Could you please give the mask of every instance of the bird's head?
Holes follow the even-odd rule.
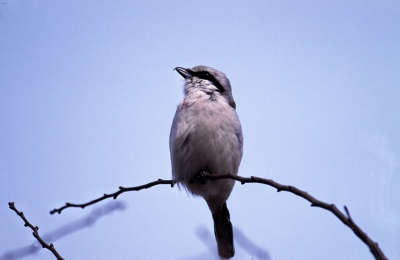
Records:
[[[192,91],[196,91],[197,89],[202,90],[214,91],[226,99],[230,106],[235,109],[236,105],[233,98],[230,83],[228,79],[224,73],[210,67],[204,66],[196,66],[191,69],[179,67],[174,68],[185,80],[185,95]]]

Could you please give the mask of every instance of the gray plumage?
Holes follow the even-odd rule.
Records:
[[[230,83],[224,73],[206,66],[197,66],[191,69],[186,69],[179,67],[175,68],[180,75],[185,78],[184,93],[184,98],[178,105],[171,129],[170,138],[170,151],[172,167],[172,174],[179,186],[183,186],[188,192],[195,196],[202,196],[206,201],[213,216],[215,234],[218,246],[218,251],[221,258],[229,258],[234,255],[233,234],[229,213],[226,202],[233,188],[235,181],[230,179],[204,182],[201,178],[201,174],[224,174],[228,173],[237,174],[243,152],[243,137],[240,122],[236,110],[236,105],[233,98]]]

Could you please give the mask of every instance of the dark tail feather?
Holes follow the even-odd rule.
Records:
[[[234,256],[235,251],[233,241],[233,234],[232,225],[230,221],[230,215],[226,203],[223,203],[222,210],[213,214],[214,226],[214,231],[218,247],[218,252],[220,257],[228,259]]]

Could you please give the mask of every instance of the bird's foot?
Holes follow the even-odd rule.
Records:
[[[197,174],[190,179],[189,179],[188,183],[190,184],[194,184],[194,183],[198,182],[203,185],[205,185],[207,182],[206,174],[207,176],[209,173],[209,172],[205,170],[203,171],[202,171]]]
[[[198,173],[195,177],[196,181],[200,182],[200,184],[205,185],[207,182],[206,174],[207,175],[210,173],[207,171],[202,171]]]

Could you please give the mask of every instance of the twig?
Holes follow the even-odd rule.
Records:
[[[57,259],[60,260],[64,260],[59,254],[54,247],[54,246],[52,243],[48,244],[40,237],[38,231],[39,227],[37,226],[33,226],[25,217],[23,213],[23,212],[18,211],[15,207],[14,202],[9,202],[9,208],[14,211],[15,211],[17,215],[21,217],[21,218],[24,222],[24,226],[26,227],[30,227],[33,231],[33,236],[36,238],[43,248],[45,248],[52,252]]]
[[[272,180],[252,176],[249,178],[239,176],[228,173],[229,174],[207,175],[206,176],[207,179],[216,180],[225,178],[229,178],[241,182],[241,184],[250,183],[259,183],[268,185],[276,188],[278,192],[282,191],[286,191],[294,194],[305,199],[310,202],[312,207],[317,207],[322,208],[331,212],[337,217],[357,235],[369,248],[374,257],[379,260],[387,260],[387,258],[381,250],[378,244],[370,239],[365,232],[364,232],[356,225],[352,219],[346,206],[344,207],[347,217],[333,204],[329,204],[321,201],[308,194],[308,193],[297,188],[293,186],[280,184]]]
[[[66,203],[63,207],[56,209],[51,210],[49,214],[59,213],[59,214],[65,209],[71,207],[79,207],[83,209],[87,206],[91,205],[106,199],[111,198],[115,199],[121,194],[128,191],[138,191],[140,190],[149,188],[157,185],[166,184],[173,186],[175,182],[172,180],[166,180],[158,179],[157,181],[151,182],[144,185],[133,187],[129,187],[127,188],[120,186],[118,191],[114,193],[108,194],[104,194],[103,196],[99,198],[86,203],[80,204]]]
[[[125,203],[121,201],[111,201],[100,207],[96,207],[89,213],[84,217],[75,220],[69,223],[63,225],[48,233],[41,234],[42,239],[46,241],[50,241],[54,242],[74,233],[86,228],[91,227],[100,219],[116,211],[122,211],[126,209]],[[0,252],[0,260],[7,260],[23,258],[34,254],[41,249],[40,245],[36,240],[29,245],[11,250],[5,251],[2,255]]]

